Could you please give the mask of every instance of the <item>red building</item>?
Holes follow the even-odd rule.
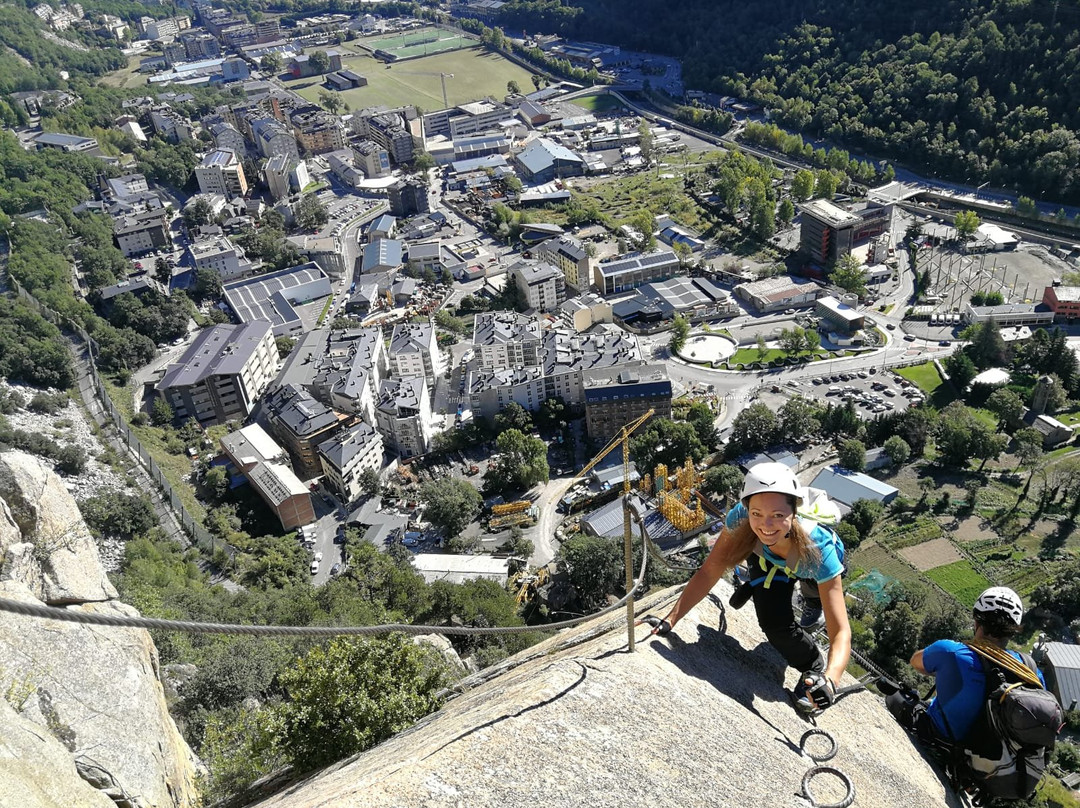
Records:
[[[1065,318],[1069,319],[1080,318],[1080,286],[1051,286],[1045,288],[1042,302],[1051,308],[1055,314],[1055,318]]]

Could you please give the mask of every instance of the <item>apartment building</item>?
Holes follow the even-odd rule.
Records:
[[[479,312],[474,319],[473,345],[481,368],[494,369],[533,366],[539,365],[542,342],[540,323],[534,318],[514,312]]]
[[[605,441],[616,435],[621,427],[643,415],[650,409],[654,410],[654,418],[671,418],[672,386],[664,364],[641,363],[581,372],[585,401],[587,433],[593,441]]]
[[[399,378],[423,377],[428,385],[433,388],[437,378],[445,369],[444,360],[436,340],[435,327],[430,323],[401,323],[394,327],[388,354],[393,375]]]
[[[541,312],[555,311],[566,299],[565,279],[561,270],[546,262],[520,261],[510,267],[508,271],[526,301],[529,308]]]
[[[295,385],[287,384],[276,387],[263,401],[262,412],[271,432],[288,450],[298,474],[304,480],[318,475],[322,470],[316,447],[337,435],[347,418],[313,397],[306,389]]]
[[[547,262],[557,267],[562,271],[566,284],[576,290],[581,290],[582,284],[588,285],[591,274],[589,256],[582,242],[571,236],[566,235],[544,241],[534,249],[534,254],[537,259]]]
[[[223,236],[210,239],[192,243],[188,249],[189,255],[196,270],[210,269],[219,274],[224,283],[252,273],[252,264],[247,260],[243,249]]]
[[[387,449],[396,453],[401,457],[412,457],[427,453],[433,433],[433,420],[429,392],[423,376],[404,379],[389,379],[381,381],[376,408],[376,427],[384,439]]]
[[[194,170],[201,194],[218,194],[230,199],[239,196],[246,196],[248,187],[241,160],[236,152],[226,149],[217,149],[207,154]]]
[[[383,438],[375,428],[361,421],[318,446],[318,455],[324,475],[324,482],[346,502],[352,502],[360,498],[362,491],[360,483],[362,473],[368,470],[378,473],[382,466],[384,451]]]
[[[201,331],[177,363],[170,364],[154,389],[173,409],[176,422],[182,422],[194,417],[203,425],[226,422],[231,419],[244,420],[250,413],[255,403],[271,383],[277,370],[277,351],[270,323],[258,321],[238,326],[222,324]]]

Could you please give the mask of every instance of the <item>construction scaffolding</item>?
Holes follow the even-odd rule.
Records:
[[[492,506],[492,514],[495,516],[502,516],[521,512],[529,509],[532,504],[530,500],[521,500]]]
[[[684,533],[702,527],[707,520],[697,490],[702,481],[701,475],[697,472],[691,459],[687,458],[683,466],[671,475],[665,464],[658,464],[655,470],[656,491],[660,512],[675,528]]]

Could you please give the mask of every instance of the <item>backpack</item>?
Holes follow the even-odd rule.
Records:
[[[960,763],[972,785],[990,797],[1004,799],[1026,799],[1032,796],[1048,762],[1058,734],[1064,722],[1064,713],[1056,697],[1041,684],[1037,686],[1026,677],[991,659],[979,648],[969,645],[981,660],[986,680],[986,704],[961,744]],[[1030,655],[1023,653],[1023,663],[1037,680],[1038,669]]]

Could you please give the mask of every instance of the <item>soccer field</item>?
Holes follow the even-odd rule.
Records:
[[[367,77],[368,85],[336,94],[352,110],[381,105],[395,107],[407,104],[417,105],[425,111],[444,109],[440,73],[454,74],[445,80],[449,105],[455,105],[490,96],[500,99],[507,93],[507,83],[513,79],[522,88],[531,88],[531,73],[498,54],[479,47],[472,47],[396,63],[389,68],[369,55],[343,56],[343,66]],[[327,92],[326,88],[318,76],[284,82],[286,86],[314,103],[318,103],[320,92]]]
[[[434,28],[427,28],[421,30],[372,39],[359,40],[359,44],[373,50],[379,49],[392,53],[403,59],[475,46],[475,40]]]

